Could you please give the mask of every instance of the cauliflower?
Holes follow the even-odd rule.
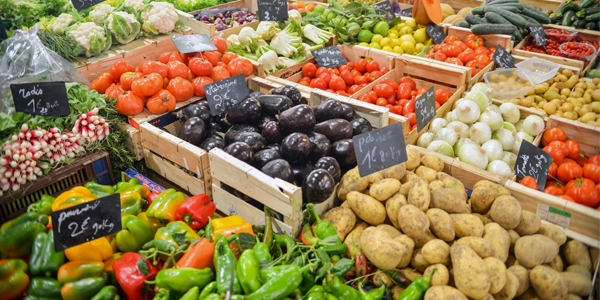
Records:
[[[166,34],[183,27],[178,15],[174,8],[173,4],[165,2],[153,2],[142,9],[140,16],[143,24],[142,29],[146,34],[151,36],[161,34],[161,33]]]
[[[112,12],[105,21],[107,24],[108,29],[111,34],[113,39],[122,44],[126,44],[136,39],[141,31],[141,25],[135,17],[134,15],[124,12]]]
[[[145,5],[143,0],[125,0],[124,3],[125,6],[132,7],[137,12],[138,12],[143,9]]]
[[[100,25],[102,24],[108,14],[115,10],[115,8],[108,4],[101,4],[97,6],[89,13],[89,16],[95,24]]]
[[[52,26],[52,31],[57,34],[59,35],[63,35],[68,26],[72,23],[74,19],[72,15],[67,13],[61,13],[58,18],[56,18]]]
[[[76,24],[67,28],[66,33],[70,37],[74,38],[83,49],[75,49],[78,54],[86,53],[84,54],[88,57],[98,54],[109,49],[112,44],[111,34],[107,35],[105,28],[99,26],[92,22],[85,22]]]

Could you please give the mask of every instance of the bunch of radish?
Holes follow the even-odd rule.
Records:
[[[99,141],[109,134],[109,126],[105,119],[101,117],[96,115],[98,112],[98,108],[94,108],[93,110],[87,113],[83,113],[76,121],[74,126],[72,132],[82,138],[87,142]]]

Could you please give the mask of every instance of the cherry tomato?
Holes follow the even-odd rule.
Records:
[[[363,73],[367,71],[367,69],[366,67],[368,62],[367,61],[367,60],[361,58],[361,59],[358,60],[355,65],[355,69],[359,72]]]
[[[327,73],[331,74],[331,71],[328,69],[324,67],[319,67],[316,71],[315,76],[318,77],[323,73]]]
[[[366,77],[362,76],[357,76],[353,78],[354,82],[354,83],[360,85],[360,84],[364,84],[368,83],[368,81]]]
[[[386,99],[384,98],[378,98],[375,103],[376,105],[381,106],[386,106],[388,104]]]
[[[388,78],[383,78],[381,81],[381,83],[385,83],[391,85],[394,90],[398,89],[399,84],[393,81],[392,79]]]
[[[592,156],[588,159],[588,163],[590,163],[600,165],[600,154]]]
[[[329,86],[330,82],[332,78],[332,75],[328,73],[323,73],[316,77],[322,79],[323,79],[328,86]]]
[[[372,61],[367,62],[366,66],[366,70],[369,72],[377,71],[380,68],[378,62],[374,60],[370,60]]]
[[[316,78],[311,80],[310,85],[311,88],[316,88],[324,90],[327,89],[327,83],[322,79],[320,78]]]
[[[521,184],[528,187],[533,189],[538,190],[538,186],[536,181],[533,177],[529,176],[525,176],[521,181]]]
[[[378,70],[383,74],[385,74],[389,72],[390,70],[386,67],[382,67]]]
[[[352,85],[354,84],[354,80],[352,75],[350,71],[349,70],[345,70],[341,72],[340,75],[344,80],[347,85]]]

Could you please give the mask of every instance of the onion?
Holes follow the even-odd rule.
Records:
[[[503,123],[503,120],[501,115],[492,110],[488,109],[486,109],[481,115],[479,119],[479,122],[483,122],[487,124],[490,128],[493,131],[497,130],[502,127]]]
[[[515,164],[517,159],[517,155],[511,152],[505,151],[504,154],[504,156],[502,160],[507,163],[510,167],[514,169]]]
[[[544,128],[544,123],[543,119],[538,116],[534,115],[530,115],[524,120],[523,125],[523,131],[528,134],[532,136],[536,136],[543,132]]]
[[[519,120],[515,125],[514,123],[514,125],[518,133],[519,132],[523,131],[522,128],[524,121],[524,119]]]
[[[459,149],[464,145],[469,144],[476,144],[475,142],[468,138],[460,138],[455,144],[453,148],[454,152],[457,153],[458,153]]]
[[[481,111],[479,107],[474,101],[468,100],[464,100],[459,104],[455,110],[456,116],[458,120],[464,123],[469,124],[476,122],[478,120]]]
[[[488,162],[488,158],[485,151],[475,144],[465,144],[459,149],[458,156],[461,161],[466,163],[477,167],[481,169],[486,169]]]
[[[513,153],[517,156],[520,149],[522,142],[522,140],[516,140],[511,151]]]
[[[470,92],[465,95],[465,99],[473,101],[479,106],[480,110],[480,111],[484,111],[489,105],[489,101],[488,98],[483,92],[470,90]]]
[[[507,122],[503,122],[503,124],[502,128],[506,129],[514,133],[518,132],[517,131],[516,127],[511,123]]]
[[[481,122],[476,122],[478,123],[473,124],[470,129],[470,139],[480,145],[486,142],[491,139],[492,133],[492,132],[489,126],[485,123]]]
[[[442,140],[436,140],[431,142],[427,148],[427,149],[450,157],[454,157],[454,152],[452,146],[451,146],[446,142]]]
[[[492,91],[490,87],[486,84],[482,82],[475,84],[471,89],[471,91],[478,91],[484,93],[487,97],[489,100],[492,96]]]
[[[459,140],[461,138],[469,138],[470,136],[469,130],[469,126],[459,121],[454,121],[450,123],[446,126],[446,127],[454,130],[458,136]]]
[[[432,141],[434,140],[435,134],[431,132],[428,132],[423,134],[418,138],[417,142],[417,146],[425,148],[427,148]]]
[[[499,141],[495,140],[489,140],[480,147],[485,151],[489,161],[500,160],[504,157],[504,153],[502,148],[502,144]]]
[[[433,120],[429,128],[429,131],[435,134],[442,128],[446,126],[448,123],[445,119],[439,118],[437,118]]]
[[[496,160],[491,162],[490,162],[486,170],[497,175],[504,176],[509,176],[512,174],[512,170],[510,166],[505,162],[501,160]]]
[[[460,102],[464,101],[465,99],[463,98],[459,98],[461,99],[456,100],[454,104],[453,105],[452,110],[455,110]]]
[[[442,140],[446,142],[451,146],[453,146],[456,142],[458,138],[458,136],[456,132],[451,128],[441,128],[436,134],[434,140]]]
[[[492,110],[497,113],[501,115],[502,114],[500,109],[497,105],[493,104],[492,104],[487,108],[491,110]]]
[[[524,132],[518,132],[516,135],[516,141],[526,140],[531,143],[533,142],[533,137],[530,135]]]
[[[448,112],[445,116],[445,120],[449,123],[455,121],[457,121],[458,120],[456,116],[456,113],[453,111]]]
[[[515,104],[511,103],[504,103],[498,108],[500,108],[502,115],[503,119],[506,121],[514,124],[520,120],[520,112],[518,108]]]
[[[500,128],[492,134],[492,139],[497,139],[502,145],[503,150],[508,151],[512,149],[515,143],[515,137],[514,133],[506,129],[502,128]]]

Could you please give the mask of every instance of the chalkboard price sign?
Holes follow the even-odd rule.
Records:
[[[426,28],[426,31],[429,37],[431,37],[434,43],[437,44],[442,44],[446,37],[446,35],[443,31],[438,25],[434,23],[430,23]]]
[[[209,36],[205,34],[194,34],[192,35],[181,35],[171,36],[172,41],[176,46],[180,53],[187,53],[198,52],[213,51],[218,49],[211,40]]]
[[[70,114],[70,109],[66,89],[65,82],[39,82],[37,83],[11,84],[10,86],[16,111],[32,115],[47,116],[66,116]]]
[[[367,132],[353,137],[354,149],[357,161],[360,176],[363,177],[388,168],[406,161],[407,155],[402,126],[399,122],[373,131]]]
[[[434,88],[432,85],[425,93],[415,100],[415,111],[417,123],[417,130],[420,131],[427,126],[436,115],[436,108],[435,101]]]
[[[413,9],[412,7],[404,9],[401,12],[401,16],[408,17],[412,17],[412,13]]]
[[[343,55],[338,46],[331,46],[319,49],[311,51],[311,52],[320,67],[331,68],[346,64],[347,62],[346,58]]]
[[[122,230],[120,193],[119,193],[53,212],[51,215],[53,226],[53,232],[55,243],[54,247],[56,252],[118,232]]]
[[[392,21],[395,17],[395,13],[389,0],[384,0],[384,1],[374,4],[374,8],[376,9],[377,14],[382,15],[386,14],[386,21],[388,22]]]
[[[207,99],[212,115],[217,115],[221,113],[226,113],[238,103],[249,97],[249,93],[245,79],[243,74],[239,74],[210,84],[204,86]]]
[[[5,27],[4,26],[3,21],[0,17],[0,40],[3,40],[8,38]]]
[[[81,11],[98,4],[105,1],[106,0],[70,0],[77,11]]]
[[[514,66],[515,58],[509,53],[500,45],[498,43],[496,50],[493,55],[492,58],[493,61],[502,68],[511,68]]]
[[[541,26],[529,26],[529,29],[534,38],[537,45],[540,46],[544,46],[548,45],[547,38],[544,28]]]
[[[514,169],[516,175],[521,178],[528,176],[532,177],[536,180],[539,190],[542,191],[545,187],[548,171],[552,160],[552,156],[538,147],[524,140],[523,140],[520,147]]]
[[[288,4],[286,0],[257,0],[258,9],[259,15],[259,21],[284,21],[288,20]]]

